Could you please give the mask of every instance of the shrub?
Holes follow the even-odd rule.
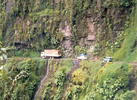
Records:
[[[65,79],[66,81],[66,77],[65,73],[64,73],[60,71],[56,73],[55,78],[55,83],[57,87],[63,86]]]
[[[124,93],[120,95],[116,95],[114,99],[115,100],[133,100],[134,96],[135,98],[136,92],[137,91],[133,90],[131,91],[127,91]]]
[[[75,46],[74,50],[77,56],[78,55],[84,53],[86,54],[88,49],[87,47]]]

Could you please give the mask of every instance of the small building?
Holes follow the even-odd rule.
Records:
[[[95,41],[96,39],[95,35],[88,35],[87,40],[90,41]]]
[[[58,57],[56,58],[61,57],[61,53],[60,50],[44,50],[44,52],[41,52],[41,58],[48,58],[52,57],[53,58]]]

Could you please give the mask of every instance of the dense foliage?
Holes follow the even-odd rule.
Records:
[[[58,69],[57,71],[51,79],[46,83],[46,87],[42,95],[43,100],[51,99],[56,100],[65,100],[63,99],[70,100],[128,100],[128,99],[132,100],[136,100],[136,92],[133,88],[137,78],[134,77],[134,82],[131,82],[131,78],[133,74],[133,70],[137,70],[137,69],[133,69],[133,67],[132,65],[124,64],[110,63],[106,65],[103,67],[101,67],[101,63],[94,62],[82,61],[79,68],[74,70],[73,72],[71,71],[68,73],[68,77],[66,77],[67,75],[67,73],[65,73],[65,70],[68,69],[67,66],[62,70],[62,69]],[[134,75],[136,75],[137,74],[135,71]],[[74,68],[70,69],[73,70],[73,69]]]
[[[44,67],[46,66],[45,61],[40,59],[33,59],[25,58],[27,59],[17,58],[13,58],[4,65],[3,64],[4,68],[2,72],[2,77],[0,77],[0,100],[29,100],[33,99],[34,95],[41,78],[42,78],[46,71]]]
[[[7,51],[9,59],[0,62],[0,67],[4,69],[0,69],[0,100],[33,100],[35,96],[37,100],[106,100],[136,100],[137,96],[137,84],[137,68],[135,64],[127,62],[137,61],[137,0],[0,0],[0,48],[5,47],[12,48],[12,50]],[[95,62],[87,60],[78,61],[74,59],[55,59],[47,60],[39,58],[34,58],[40,56],[40,52],[46,49],[60,49],[63,55],[69,54],[69,48],[73,57],[82,53],[89,54],[88,56],[93,55],[93,60],[94,55],[98,56],[99,59]],[[99,58],[103,56],[114,56],[114,62],[105,64],[104,66]],[[88,36],[95,35],[95,40],[88,40]],[[40,82],[45,74],[46,79],[44,83]],[[95,50],[91,52],[89,49],[92,46]],[[71,36],[65,36],[67,32]],[[42,89],[40,90],[39,84],[40,86],[42,83]],[[24,57],[32,57],[30,58],[22,58]],[[18,59],[13,57],[18,56]],[[121,62],[115,62],[116,61],[123,61]],[[4,52],[0,52],[1,55]],[[37,91],[39,92],[37,96]]]
[[[36,92],[41,79],[46,72],[46,70],[48,70],[48,72],[47,79],[45,83],[42,83],[43,85],[38,95],[43,100],[51,99],[52,100],[60,100],[64,99],[71,100],[128,100],[130,97],[130,100],[135,100],[136,96],[136,92],[134,90],[135,85],[137,81],[137,69],[132,66],[133,65],[118,63],[109,63],[104,66],[102,66],[101,62],[96,62],[82,61],[79,63],[79,67],[75,68],[77,66],[72,64],[76,62],[68,59],[68,60],[57,61],[55,60],[51,60],[49,69],[47,69],[47,65],[48,67],[47,61],[41,59],[29,58],[13,58],[15,59],[8,60],[4,66],[4,68],[1,73],[2,73],[2,77],[0,77],[0,99],[3,100],[31,100],[33,99]],[[37,96],[37,100],[41,99]]]
[[[60,30],[61,27],[64,28],[69,25],[72,36],[71,38],[72,46],[73,47],[77,46],[82,38],[86,39],[87,35],[89,34],[88,19],[95,25],[96,29],[96,39],[99,44],[97,50],[100,55],[104,54],[104,48],[108,49],[111,53],[115,51],[115,48],[120,47],[123,40],[120,36],[123,36],[124,34],[123,30],[128,27],[129,23],[130,15],[132,11],[132,10],[135,6],[135,0],[104,0],[106,1],[101,0],[95,1],[97,0],[63,0],[65,1],[59,0],[23,0],[25,1],[19,0],[1,0],[0,7],[0,38],[3,42],[3,45],[15,46],[18,50],[25,52],[29,51],[33,49],[36,53],[46,48],[54,48],[66,50],[62,47],[63,45],[64,39],[64,35]]]

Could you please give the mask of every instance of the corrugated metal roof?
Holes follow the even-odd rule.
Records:
[[[92,40],[92,41],[96,40],[96,39],[95,35],[88,35],[87,40],[90,40],[88,41]]]

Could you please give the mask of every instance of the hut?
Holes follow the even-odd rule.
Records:
[[[95,41],[96,39],[95,35],[88,35],[87,40],[90,41]]]

